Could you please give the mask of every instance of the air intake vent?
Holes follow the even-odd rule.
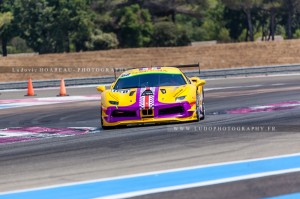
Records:
[[[112,116],[115,117],[136,117],[136,112],[134,111],[127,111],[119,110],[115,110],[112,112]]]
[[[154,116],[154,111],[151,109],[145,109],[141,110],[142,119],[143,118],[153,118]]]
[[[159,110],[159,115],[163,115],[174,114],[179,114],[184,112],[184,110],[182,106],[176,106],[174,107],[168,108],[164,108]]]
[[[136,91],[131,91],[129,95],[129,96],[133,96],[135,92]]]
[[[164,89],[160,89],[160,91],[164,94],[166,94],[166,90]]]

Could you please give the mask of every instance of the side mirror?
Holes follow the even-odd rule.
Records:
[[[97,89],[99,92],[104,92],[106,90],[105,86],[98,86]]]
[[[200,79],[197,84],[197,88],[198,86],[202,86],[206,84],[206,82],[207,81]]]
[[[197,84],[197,83],[200,79],[201,78],[195,77],[191,77],[190,80],[192,83]]]
[[[193,77],[189,79],[193,82],[192,83],[196,85],[197,87],[202,86],[207,83],[206,82],[206,81],[201,79],[197,77]]]

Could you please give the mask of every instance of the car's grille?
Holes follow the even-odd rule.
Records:
[[[154,116],[154,111],[151,109],[143,109],[142,111],[141,109],[141,114],[142,118],[153,118]]]
[[[163,115],[174,114],[179,114],[184,112],[184,110],[182,106],[173,106],[175,107],[167,108],[159,109],[159,115]]]
[[[118,110],[114,110],[111,115],[114,117],[136,117],[136,111],[130,111]]]
[[[144,109],[143,111],[142,109],[142,114],[145,115],[153,115],[153,110],[151,109],[148,110]]]

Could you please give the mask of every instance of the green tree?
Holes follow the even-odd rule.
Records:
[[[294,21],[296,21],[295,16],[296,18],[296,13],[300,11],[300,0],[283,0],[282,4],[282,8],[285,13],[286,13],[287,17],[287,37],[288,39],[292,39],[293,37],[293,30],[292,32]]]
[[[214,2],[206,12],[203,20],[204,22],[202,26],[204,30],[202,31],[207,31],[208,36],[208,40],[217,40],[221,42],[227,42],[231,40],[229,31],[226,27],[226,22],[224,19],[225,5],[220,1],[214,1]]]
[[[105,33],[100,30],[96,29],[92,35],[90,39],[91,40],[86,43],[88,50],[105,50],[110,49],[117,48],[119,44],[117,37],[114,33]]]
[[[176,24],[170,21],[160,21],[162,22],[157,22],[154,26],[154,32],[152,40],[152,46],[160,47],[175,46],[184,46],[190,44],[191,41],[187,33],[184,29],[179,29],[176,25]]]
[[[152,44],[154,46],[164,46],[162,47],[171,46],[177,46],[178,32],[178,30],[176,26],[173,22],[159,22],[155,24],[155,25]]]
[[[275,39],[276,25],[276,15],[280,12],[280,8],[281,8],[283,4],[283,0],[263,0],[262,8],[268,12],[269,14],[269,21],[270,19],[269,26],[269,35],[268,39],[269,41],[271,37],[273,41]]]
[[[141,46],[136,44],[124,45],[124,41],[131,40],[136,37],[140,40],[136,30],[129,34],[129,29],[124,28],[124,24],[129,28],[129,23],[136,24],[134,17],[129,17],[129,12],[131,11],[127,11],[128,14],[124,14],[124,10],[125,10],[132,6],[139,5],[140,9],[149,10],[151,17],[149,23],[152,21],[153,24],[162,21],[173,21],[176,25],[179,30],[182,34],[180,35],[181,39],[181,45],[190,43],[191,35],[190,31],[194,30],[188,30],[183,27],[186,25],[177,24],[176,19],[178,15],[186,16],[190,19],[201,19],[204,15],[205,9],[213,2],[214,4],[216,0],[150,0],[122,0],[124,1],[116,0],[99,0],[94,3],[92,7],[98,14],[97,19],[98,27],[106,32],[109,32],[113,31],[118,34],[118,38],[120,42],[120,47],[129,46]],[[125,15],[122,18],[128,17],[127,24],[123,21],[123,28],[121,33],[119,19],[121,18],[120,15]],[[123,10],[123,13],[115,12],[115,10]],[[132,26],[130,32],[135,28],[140,29],[136,27]],[[124,37],[128,34],[130,38]],[[187,19],[184,23],[189,23]],[[143,44],[142,46],[147,46],[147,44]],[[143,24],[143,20],[141,20]]]
[[[139,5],[137,4],[117,10],[116,14],[117,18],[116,23],[118,27],[117,26],[118,37],[120,42],[120,46],[123,47],[140,47],[149,45],[153,32],[153,25],[151,20],[151,16],[148,10],[144,9],[141,9]]]
[[[92,34],[94,27],[94,23],[93,18],[95,17],[93,12],[91,12],[90,7],[90,0],[64,0],[66,6],[62,6],[66,8],[64,12],[66,12],[67,9],[69,14],[65,14],[65,18],[61,17],[62,22],[62,26],[66,26],[66,23],[70,23],[69,24],[68,30],[65,31],[68,32],[68,37],[65,37],[70,39],[70,43],[72,43],[75,45],[75,49],[77,52],[82,50],[86,50],[86,48],[85,44],[90,38]]]
[[[15,17],[19,23],[20,27],[23,31],[21,37],[25,39],[29,47],[31,47],[35,51],[41,53],[48,53],[55,52],[55,47],[56,43],[53,37],[55,26],[54,7],[49,6],[48,2],[45,0],[18,0],[19,4],[17,8],[15,13],[16,13]]]
[[[13,37],[18,35],[18,29],[16,21],[13,14],[14,12],[14,2],[11,0],[5,0],[0,2],[0,37],[2,48],[2,54],[3,56],[7,56],[7,47],[8,43]]]
[[[227,22],[224,17],[225,11],[225,7],[223,3],[219,0],[213,0],[215,1],[210,1],[209,8],[205,10],[205,12],[201,19],[193,17],[187,15],[179,14],[176,15],[176,23],[177,27],[181,30],[185,30],[189,38],[193,41],[202,41],[217,40],[220,42],[227,42],[231,40],[229,33],[229,31],[226,26]]]
[[[137,4],[142,8],[148,9],[152,16],[161,17],[170,16],[174,23],[176,14],[182,14],[198,18],[202,18],[204,9],[208,7],[209,2],[216,0],[122,0],[97,0],[93,5],[93,9],[102,14],[106,12],[110,12],[112,10],[119,9]]]
[[[230,32],[230,36],[232,40],[236,40],[237,41],[241,39],[241,36],[244,32],[245,29],[246,31],[245,37],[242,38],[242,42],[243,41],[247,40],[248,36],[247,35],[248,30],[247,32],[248,27],[247,23],[244,22],[248,20],[247,19],[246,16],[243,11],[239,10],[234,10],[230,9],[227,7],[225,7],[224,11],[223,20],[225,21],[225,25],[228,29]]]
[[[11,12],[3,12],[5,13],[0,13],[0,28],[2,29],[5,25],[10,24],[13,19],[13,16]]]
[[[297,39],[299,39],[300,37],[300,29],[297,29],[294,34],[293,37]]]
[[[185,15],[181,14],[177,14],[176,17],[176,24],[177,28],[181,31],[185,31],[186,34],[188,38],[192,41],[198,41],[203,40],[203,34],[199,32],[203,31],[201,30],[203,29],[199,27],[203,24],[202,23],[199,19]]]
[[[10,38],[11,38],[8,33],[10,32],[9,29],[11,29],[11,24],[13,20],[13,16],[11,12],[6,12],[4,13],[0,13],[0,34],[2,49],[3,56],[7,56],[7,44]]]
[[[252,12],[260,7],[262,3],[262,0],[242,0],[244,1],[238,0],[222,0],[229,8],[237,10],[242,10],[245,14],[247,18],[248,31],[249,33],[250,41],[254,41],[254,29],[252,19]]]
[[[213,0],[149,0],[147,1],[141,1],[143,2],[142,7],[149,9],[150,13],[153,15],[161,17],[164,16],[171,16],[171,19],[174,23],[176,19],[176,14],[181,14],[197,18],[203,18],[205,11]]]
[[[29,47],[42,54],[45,53],[66,52],[70,52],[70,46],[74,45],[76,51],[84,50],[86,49],[85,44],[89,39],[91,35],[93,24],[92,17],[89,11],[90,8],[87,0],[15,0],[19,2],[19,6],[16,12],[16,16],[17,20],[20,24],[21,29],[23,30],[22,37],[26,40]]]

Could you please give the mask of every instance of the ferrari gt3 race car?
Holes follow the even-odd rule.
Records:
[[[173,122],[179,122],[198,121],[203,120],[205,116],[204,98],[203,85],[207,82],[197,77],[187,78],[183,72],[179,69],[174,67],[153,67],[149,68],[141,68],[129,70],[122,73],[110,87],[108,90],[105,86],[98,86],[97,89],[101,94],[101,124],[103,129],[134,124],[160,123]]]

